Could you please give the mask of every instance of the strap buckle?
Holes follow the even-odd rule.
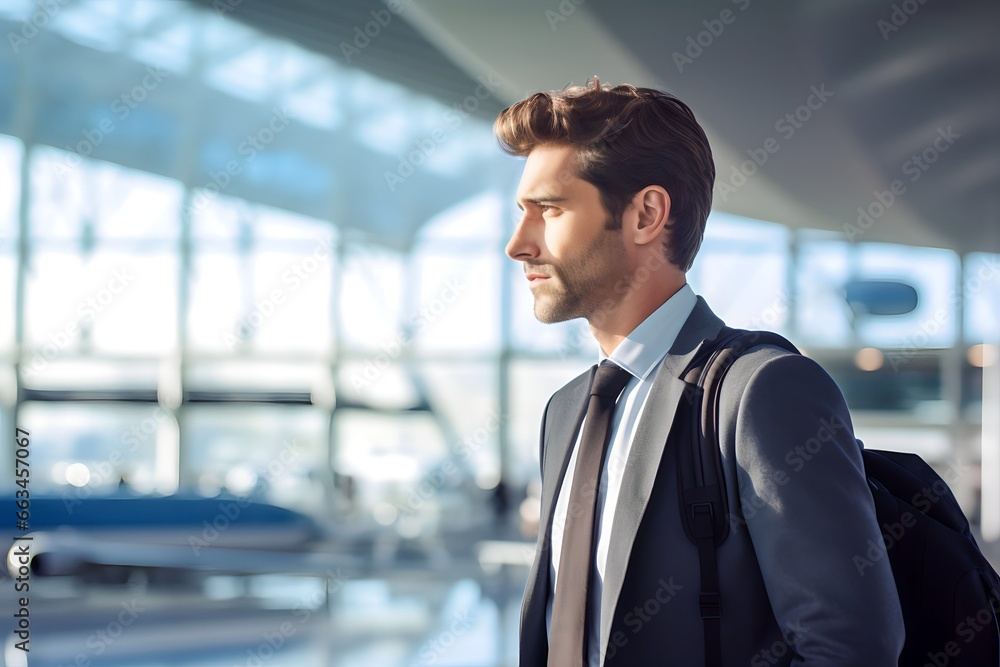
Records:
[[[717,592],[701,592],[699,599],[700,612],[702,618],[721,618],[721,595]]]
[[[714,527],[714,510],[713,503],[709,502],[700,502],[691,505],[691,526],[695,539],[705,539],[713,536],[715,532]]]

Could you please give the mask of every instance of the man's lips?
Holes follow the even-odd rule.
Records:
[[[529,273],[525,275],[529,282],[533,282],[546,279],[550,276],[548,276],[543,274],[537,273]]]

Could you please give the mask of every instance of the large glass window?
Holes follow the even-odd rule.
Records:
[[[5,184],[0,190],[0,248],[2,248],[17,236],[18,230],[18,214],[20,199],[20,170],[22,155],[22,143],[11,136],[0,135],[0,183]]]
[[[31,350],[45,349],[49,359],[53,346],[57,356],[78,354],[105,353],[112,355],[163,354],[175,347],[176,339],[178,262],[175,254],[158,253],[141,256],[121,251],[99,251],[86,255],[65,251],[49,251],[40,248],[33,256],[28,270],[25,294],[25,347]]]
[[[858,332],[862,340],[873,345],[888,347],[948,347],[954,342],[956,333],[954,296],[958,269],[958,257],[953,251],[928,248],[919,248],[886,244],[863,244],[858,247],[857,273],[866,279],[898,280],[911,285],[917,290],[918,298],[915,310],[904,315],[862,318],[858,320]]]
[[[966,258],[964,282],[949,298],[964,298],[966,321],[966,342],[976,343],[987,342],[997,343],[1000,333],[1000,254],[972,253]]]
[[[323,513],[329,479],[326,448],[328,419],[321,410],[308,406],[233,405],[224,406],[193,405],[185,409],[181,465],[185,475],[196,481],[196,490],[210,496],[223,491],[312,513]]]
[[[720,213],[712,213],[707,221],[704,240],[689,274],[689,282],[696,293],[702,295],[715,313],[731,326],[784,332],[789,313],[787,277],[789,230],[782,226]]]
[[[176,426],[169,413],[157,405],[62,404],[56,403],[25,402],[19,415],[20,426],[31,432],[31,493],[56,495],[83,500],[93,494],[102,495],[116,492],[120,486],[138,493],[172,492],[169,479],[176,472],[162,466],[164,460],[169,461],[173,443],[170,430]]]

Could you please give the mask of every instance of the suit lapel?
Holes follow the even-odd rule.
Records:
[[[551,530],[557,494],[564,480],[573,446],[587,407],[588,393],[596,367],[593,367],[572,381],[554,397],[546,418],[545,431],[553,436],[545,442],[544,480],[540,510],[539,534],[542,538],[542,544],[535,552],[522,607],[521,630],[521,648],[522,664],[544,664],[547,653],[546,620],[546,607],[550,585],[549,572],[551,561]]]
[[[713,339],[724,324],[710,309],[702,297],[698,295],[696,304],[663,361],[652,386],[634,436],[617,502],[605,572],[602,595],[601,656],[605,655],[616,608],[636,534],[650,496],[671,427],[686,385],[681,376],[706,339]]]
[[[586,412],[590,387],[596,367],[592,367],[589,371],[576,378],[573,385],[567,387],[565,406],[559,405],[551,406],[549,418],[552,422],[551,427],[546,429],[554,436],[546,444],[545,478],[547,483],[543,493],[541,507],[544,513],[540,525],[540,529],[547,539],[551,540],[551,527],[557,494],[562,485],[579,428]]]

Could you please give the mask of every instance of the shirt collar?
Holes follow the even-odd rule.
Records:
[[[687,282],[680,289],[652,313],[618,344],[610,355],[605,355],[599,346],[599,362],[608,358],[641,380],[645,380],[651,371],[667,353],[672,346],[680,330],[696,305],[697,297]]]

